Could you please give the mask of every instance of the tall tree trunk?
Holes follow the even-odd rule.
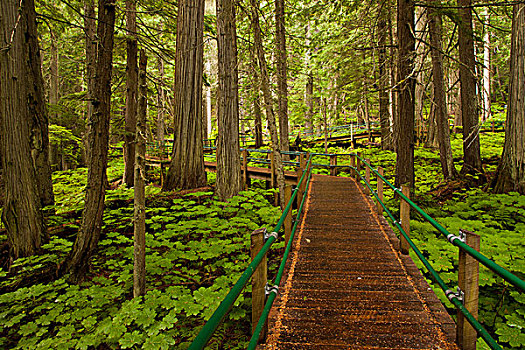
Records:
[[[85,0],[84,13],[85,41],[85,63],[86,71],[85,75],[86,79],[86,102],[87,100],[85,119],[84,121],[86,126],[82,139],[84,146],[84,160],[87,160],[90,149],[87,139],[87,135],[89,134],[89,121],[92,117],[94,104],[92,103],[94,98],[95,80],[96,71],[97,51],[96,30],[96,17],[95,4],[94,0]]]
[[[202,129],[203,42],[204,14],[204,0],[179,0],[177,26],[176,54],[174,95],[174,142],[171,162],[163,190],[199,188],[206,185],[206,174],[204,168]]]
[[[478,122],[479,118],[479,111],[476,93],[475,60],[472,21],[472,10],[471,8],[472,0],[458,0],[459,12],[461,24],[458,34],[459,42],[460,73],[461,93],[461,109],[463,129],[463,138],[464,164],[461,170],[462,174],[474,174],[483,172],[480,151]]]
[[[127,32],[126,41],[127,46],[126,53],[127,57],[126,78],[126,99],[125,122],[124,153],[124,163],[125,167],[123,179],[124,184],[128,187],[132,187],[134,180],[135,141],[135,137],[137,113],[138,77],[138,69],[137,60],[138,52],[136,20],[136,0],[126,0],[126,28]]]
[[[51,38],[50,47],[50,76],[49,99],[49,103],[55,110],[58,104],[59,98],[59,56],[58,51],[56,34],[50,29]],[[53,113],[53,117],[57,117],[57,112]]]
[[[286,42],[285,21],[285,4],[284,0],[275,0],[276,47],[276,71],[278,91],[278,107],[280,140],[281,150],[285,151],[289,151],[289,130],[288,109],[287,64]]]
[[[216,190],[220,199],[225,200],[237,195],[241,189],[239,130],[239,108],[238,85],[237,50],[236,34],[235,1],[231,0],[218,0],[217,5],[218,64],[219,79],[218,100],[218,131],[217,154],[217,171]]]
[[[159,73],[159,80],[157,92],[157,123],[156,138],[159,143],[162,148],[164,144],[165,114],[165,103],[166,97],[164,83],[165,76],[164,67],[164,62],[160,54],[157,58],[157,66]]]
[[[488,12],[488,7],[486,7],[484,11],[484,16],[487,23],[484,26],[483,49],[484,49],[483,60],[483,87],[482,91],[483,99],[483,107],[482,120],[483,122],[489,119],[491,115],[491,92],[490,61],[491,63],[490,54],[491,56],[490,47],[490,16]]]
[[[6,227],[11,257],[15,259],[36,253],[47,236],[41,211],[42,205],[35,168],[31,156],[31,134],[33,126],[40,121],[47,121],[47,112],[44,102],[44,88],[41,73],[41,59],[38,45],[35,6],[33,0],[18,1],[12,0],[0,2],[0,30],[1,34],[0,67],[0,119],[2,166],[4,177],[4,207],[2,213],[2,221]]]
[[[313,98],[314,81],[311,66],[310,60],[311,60],[310,48],[311,42],[310,38],[311,34],[311,26],[309,22],[306,28],[306,43],[305,64],[307,75],[306,79],[305,94],[306,115],[305,116],[305,128],[313,133],[313,123],[314,107]]]
[[[415,90],[414,61],[415,46],[414,27],[414,4],[413,0],[398,0],[397,14],[398,18],[397,27],[399,52],[398,53],[398,73],[397,78],[399,93],[397,125],[398,131],[396,153],[397,151],[396,170],[396,186],[408,183],[413,188],[415,184],[414,171],[414,97]]]
[[[385,150],[393,150],[392,137],[390,129],[389,95],[388,91],[389,79],[387,69],[387,57],[386,52],[388,28],[387,23],[388,10],[384,5],[380,5],[381,7],[378,22],[378,45],[379,75],[378,79],[379,101],[379,114],[381,134],[381,147]]]
[[[147,57],[144,50],[140,50],[139,78],[139,91],[138,110],[136,128],[136,136],[134,180],[134,278],[134,284],[133,293],[134,297],[140,296],[144,295],[146,290],[145,243],[145,212],[146,208],[145,199],[145,179],[146,171],[145,167],[146,147],[146,125],[147,103],[147,79],[146,75],[147,63]]]
[[[88,160],[88,175],[85,200],[85,206],[83,211],[81,225],[73,248],[60,270],[66,273],[70,273],[70,280],[75,283],[82,281],[89,268],[89,261],[97,246],[101,231],[106,187],[106,176],[109,136],[111,81],[114,35],[115,11],[115,0],[98,0],[98,18],[97,35],[99,39],[97,47],[97,60],[95,78],[95,86],[92,103],[93,107],[93,113],[89,125],[88,143],[91,147]]]
[[[510,63],[510,81],[506,125],[505,142],[502,157],[499,164],[496,176],[493,182],[494,192],[499,193],[512,191],[516,191],[523,195],[525,194],[525,106],[522,104],[525,98],[525,6],[522,2],[513,6],[513,14],[511,44]]]
[[[207,138],[211,137],[212,133],[212,89],[211,84],[210,86],[206,86],[205,91],[206,89],[206,138]],[[210,76],[213,74],[211,68],[211,57],[209,57],[206,63],[206,73]]]
[[[415,103],[415,117],[417,128],[417,139],[421,140],[424,132],[423,128],[424,118],[424,100],[426,87],[425,82],[424,65],[427,51],[424,42],[426,41],[427,21],[428,21],[426,12],[423,7],[416,7],[416,22],[415,26],[416,42],[416,51],[415,66],[416,72]]]
[[[432,64],[432,70],[434,90],[434,117],[437,128],[437,134],[440,153],[440,158],[443,175],[446,180],[450,180],[458,176],[454,165],[450,141],[450,135],[446,102],[446,95],[444,81],[443,66],[442,43],[442,22],[441,15],[437,10],[430,9],[429,18],[429,27],[431,48]],[[427,0],[430,4],[434,4],[435,0]]]
[[[261,101],[260,94],[260,81],[257,72],[255,72],[254,75],[255,84],[254,85],[255,94],[253,104],[253,111],[255,119],[254,132],[255,130],[255,147],[258,148],[263,147],[262,121]]]
[[[279,142],[274,111],[272,98],[270,90],[270,82],[262,40],[262,36],[259,21],[259,0],[250,0],[252,15],[252,26],[254,34],[254,43],[256,48],[261,76],[261,85],[263,93],[267,118],[275,164],[277,182],[279,187],[280,201],[281,208],[284,208],[285,203],[284,198],[285,181],[284,180],[284,172],[281,155],[279,147]]]

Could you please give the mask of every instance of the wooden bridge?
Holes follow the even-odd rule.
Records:
[[[267,342],[258,347],[267,349],[457,349],[455,342],[455,325],[410,258],[398,251],[399,242],[390,227],[363,189],[354,179],[329,176],[314,175],[307,197],[306,207],[287,267],[287,272],[281,284],[276,302],[270,314]]]

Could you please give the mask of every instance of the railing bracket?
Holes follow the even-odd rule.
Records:
[[[457,291],[455,292],[451,290],[450,289],[446,290],[445,294],[450,301],[452,301],[453,298],[455,298],[463,304],[464,304],[464,297],[465,295],[463,291],[458,287],[457,286]]]
[[[451,243],[453,244],[455,240],[458,240],[464,243],[466,242],[466,235],[461,229],[458,236],[455,236],[455,235],[451,233],[448,235],[447,236],[447,240]]]
[[[278,234],[277,232],[273,232],[269,233],[267,232],[269,231],[265,230],[264,235],[264,240],[267,241],[271,236],[275,237],[275,239],[278,239]]]
[[[267,283],[265,286],[265,292],[266,296],[270,295],[271,293],[275,293],[277,296],[279,289],[280,288],[276,285],[271,286]]]

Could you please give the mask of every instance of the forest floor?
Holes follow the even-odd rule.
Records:
[[[216,174],[208,174],[209,187],[187,192],[160,193],[158,171],[149,173],[150,183],[147,187],[147,295],[141,298],[132,299],[133,241],[133,190],[115,186],[107,192],[103,231],[97,252],[91,263],[91,272],[85,282],[79,285],[71,285],[65,280],[41,276],[41,272],[52,271],[63,260],[71,248],[80,223],[87,170],[82,169],[54,173],[55,214],[48,219],[50,239],[39,256],[16,260],[8,273],[5,258],[0,263],[0,348],[27,349],[71,349],[106,348],[185,349],[249,263],[249,235],[255,229],[262,227],[273,228],[281,214],[272,204],[275,189],[265,190],[263,182],[254,181],[252,188],[227,202],[219,201],[212,192]],[[466,187],[469,181],[441,182],[439,156],[435,150],[418,148],[416,152],[416,202],[451,232],[457,232],[461,227],[482,235],[482,253],[521,277],[525,276],[525,198],[515,193],[496,195],[486,192],[484,187]],[[525,347],[525,297],[483,267],[480,272],[480,319],[503,346],[518,349]],[[414,240],[449,285],[456,285],[457,251],[438,235],[429,224],[414,216],[411,231]],[[240,349],[246,347],[250,330],[250,286],[241,295],[226,320],[213,337],[209,349]],[[503,145],[503,133],[481,134],[482,156],[486,175],[491,176],[496,169]],[[386,177],[392,180],[395,167],[395,154],[373,147],[360,149],[374,166],[381,165],[386,171]],[[108,179],[119,179],[124,169],[119,156],[111,160]],[[283,249],[282,241],[271,251],[269,277],[274,274]],[[461,164],[461,139],[453,134],[453,149],[458,171]],[[387,189],[385,193],[387,204],[395,212],[398,204]],[[0,250],[6,249],[6,233],[0,232]],[[438,295],[452,313],[452,308],[443,293],[436,289]],[[330,148],[329,153],[349,153],[350,149]],[[328,170],[315,170],[324,174]]]

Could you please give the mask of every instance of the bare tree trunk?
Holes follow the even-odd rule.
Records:
[[[144,50],[140,50],[139,78],[139,91],[138,110],[136,128],[136,133],[134,181],[134,279],[133,297],[144,296],[146,289],[145,242],[145,212],[146,208],[145,199],[145,183],[146,129],[147,97],[147,79],[146,75],[147,63],[147,57]]]
[[[475,62],[471,5],[473,0],[458,0],[459,12],[461,22],[460,29],[458,33],[459,41],[460,74],[461,90],[461,109],[463,129],[463,139],[464,163],[461,174],[470,174],[483,173],[480,151],[478,122],[479,118],[479,111],[476,91]]]
[[[210,86],[206,86],[205,91],[206,89],[206,136],[207,138],[211,137],[212,133],[212,87]],[[206,63],[206,73],[211,76],[212,74],[210,58],[209,57]]]
[[[110,107],[111,93],[111,80],[114,36],[115,10],[115,0],[98,0],[98,17],[97,36],[99,40],[97,47],[97,59],[95,79],[95,88],[93,98],[93,112],[89,127],[88,143],[91,147],[88,160],[88,175],[85,200],[85,205],[82,216],[82,222],[73,248],[60,270],[64,273],[70,273],[70,280],[75,283],[82,281],[89,268],[89,261],[97,246],[101,231],[106,187],[106,176],[109,136]]]
[[[289,130],[288,109],[287,64],[286,42],[285,21],[285,0],[275,0],[276,48],[276,71],[278,91],[278,105],[280,141],[281,149],[283,151],[289,151]]]
[[[490,54],[491,54],[490,49],[490,16],[488,13],[488,7],[486,7],[484,11],[484,17],[487,22],[484,26],[483,47],[484,51],[483,58],[483,87],[482,91],[483,99],[483,109],[482,120],[483,122],[489,119],[491,115],[491,92],[490,61],[491,63]]]
[[[259,22],[259,0],[250,0],[252,13],[252,26],[254,33],[254,41],[257,53],[261,75],[261,83],[265,105],[266,113],[271,139],[272,149],[274,156],[277,182],[279,187],[280,201],[281,208],[284,208],[285,203],[284,196],[285,181],[284,180],[284,171],[279,146],[279,142],[273,105],[270,89],[270,82],[262,40],[261,30]]]
[[[220,199],[225,200],[237,195],[241,189],[239,130],[239,108],[238,85],[237,50],[236,34],[235,1],[229,0],[218,0],[217,5],[218,59],[219,82],[218,97],[218,132],[217,155],[217,173],[216,190]]]
[[[137,52],[138,52],[136,20],[136,0],[126,0],[126,27],[127,33],[126,40],[127,46],[126,53],[127,57],[126,78],[126,99],[125,122],[124,151],[124,161],[125,167],[123,179],[124,184],[128,187],[132,187],[134,180],[135,141],[137,110],[138,80]]]
[[[307,73],[307,79],[305,89],[305,103],[306,107],[305,124],[305,129],[313,131],[313,121],[314,109],[313,98],[314,81],[311,69],[311,65],[310,61],[311,59],[310,50],[311,40],[310,42],[311,30],[311,26],[309,22],[306,28],[306,42],[305,65]]]
[[[206,185],[206,174],[204,168],[202,129],[203,41],[204,15],[204,0],[179,0],[177,26],[175,80],[174,89],[175,93],[174,100],[174,142],[171,162],[163,190],[199,188]]]
[[[511,44],[510,63],[510,86],[508,102],[506,125],[505,142],[503,152],[493,184],[495,193],[502,193],[512,191],[516,191],[523,195],[525,194],[525,107],[522,102],[525,101],[525,27],[525,5],[522,3],[513,6],[513,14]]]
[[[159,73],[159,82],[157,92],[157,128],[156,135],[157,141],[161,143],[162,148],[164,143],[165,115],[165,102],[166,98],[165,96],[164,81],[165,77],[164,68],[164,63],[162,57],[159,55],[157,59],[157,65]]]
[[[41,62],[37,36],[35,5],[33,0],[26,0],[21,3],[15,0],[5,1],[0,1],[0,29],[1,35],[0,67],[0,114],[2,167],[4,180],[4,207],[2,213],[2,221],[6,227],[11,257],[15,259],[35,254],[47,237],[42,214],[42,203],[36,174],[31,155],[31,129],[34,124],[48,119],[44,101],[44,88],[41,73]]]
[[[84,13],[85,41],[85,49],[86,55],[85,59],[86,73],[86,102],[87,100],[86,106],[85,123],[86,127],[82,137],[84,148],[84,162],[88,159],[88,155],[90,147],[87,141],[87,136],[89,133],[89,122],[93,113],[94,85],[95,81],[97,53],[96,28],[96,17],[94,0],[85,0]]]
[[[396,150],[397,154],[396,167],[396,187],[409,182],[411,189],[415,186],[414,169],[414,101],[413,97],[415,92],[414,59],[415,43],[414,30],[414,4],[413,0],[398,0],[398,6],[397,10],[398,22],[397,26],[399,53],[397,78],[399,93],[399,97],[398,116],[396,121],[399,132],[397,138],[397,145]]]
[[[383,150],[393,150],[392,139],[392,135],[390,129],[389,94],[387,90],[389,83],[389,79],[387,69],[387,61],[386,50],[388,29],[387,24],[388,9],[384,5],[380,5],[381,7],[378,22],[378,44],[379,48],[378,52],[379,68],[378,86],[379,94],[379,114],[381,134],[381,145]]]
[[[417,128],[417,139],[420,140],[423,134],[424,110],[425,84],[424,78],[425,78],[423,69],[426,56],[426,45],[423,43],[426,39],[427,23],[428,19],[424,7],[416,7],[416,22],[415,26],[416,42],[416,51],[415,66],[416,72],[415,103],[415,117]]]
[[[446,102],[446,95],[444,83],[442,47],[442,24],[441,15],[435,10],[431,9],[429,15],[429,27],[431,47],[433,83],[434,87],[434,117],[437,128],[437,135],[440,152],[440,158],[443,175],[446,180],[454,179],[458,175],[454,165],[450,141],[450,135]],[[428,0],[428,2],[433,4],[435,0]]]

